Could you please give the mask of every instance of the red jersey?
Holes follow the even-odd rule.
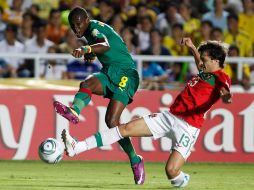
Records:
[[[231,84],[231,81],[228,75],[221,70],[215,72],[209,73],[200,72],[197,76],[195,76],[190,80],[185,88],[176,98],[174,102],[170,107],[170,112],[175,115],[181,118],[191,125],[195,127],[199,128],[203,125],[205,113],[210,109],[213,104],[219,100],[220,96],[220,89],[223,87],[229,91],[229,88]]]

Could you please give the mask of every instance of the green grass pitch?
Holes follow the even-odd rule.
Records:
[[[100,189],[107,190],[117,190],[121,189],[128,190],[135,190],[139,189],[144,190],[154,190],[173,189],[166,178],[164,170],[164,163],[153,163],[147,162],[145,163],[146,175],[146,181],[144,185],[140,186],[134,185],[132,173],[128,163],[124,162],[98,162],[76,161],[63,161],[56,165],[49,165],[39,161],[0,161],[0,189],[5,190],[77,190],[83,189],[94,190]],[[187,189],[192,190],[205,189],[228,190],[254,190],[254,164],[215,164],[193,163],[187,163],[183,170],[191,175],[191,179]]]

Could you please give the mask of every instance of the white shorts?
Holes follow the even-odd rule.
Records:
[[[199,134],[200,130],[201,129],[199,129],[188,124],[188,123],[176,116],[175,116],[168,111],[164,111],[160,113],[156,113],[149,115],[143,117],[148,127],[153,135],[153,138],[156,139],[163,137],[167,137],[171,139],[172,141],[172,149],[178,151],[186,161],[192,151],[191,150],[195,143]]]

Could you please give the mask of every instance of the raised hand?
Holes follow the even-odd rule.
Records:
[[[191,48],[191,47],[195,46],[194,45],[191,39],[192,38],[187,37],[183,38],[182,37],[181,44],[182,45],[186,45],[186,46]]]
[[[80,58],[80,57],[84,56],[85,53],[83,49],[82,48],[78,48],[74,50],[73,49],[72,56],[76,58]]]

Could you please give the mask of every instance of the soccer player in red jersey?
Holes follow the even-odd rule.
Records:
[[[210,41],[204,42],[196,49],[190,38],[183,38],[182,44],[190,48],[194,56],[197,67],[199,71],[198,75],[193,77],[187,84],[185,88],[176,98],[174,102],[170,107],[170,110],[145,116],[107,130],[96,134],[79,142],[72,138],[67,130],[63,130],[62,135],[66,150],[67,155],[74,156],[82,152],[98,147],[114,143],[125,137],[135,137],[152,136],[156,139],[163,137],[169,137],[172,141],[172,151],[167,162],[165,167],[167,176],[173,186],[178,187],[185,187],[188,183],[190,176],[187,174],[181,171],[181,169],[189,156],[198,136],[204,121],[204,114],[221,98],[224,103],[232,103],[232,96],[230,92],[230,78],[222,71],[227,52],[226,48],[220,43],[216,41]]]

